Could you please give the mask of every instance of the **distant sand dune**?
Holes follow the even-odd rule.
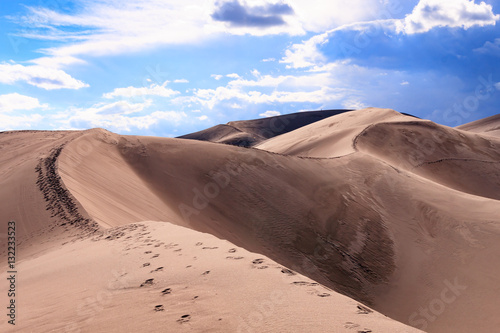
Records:
[[[264,140],[290,132],[302,127],[329,117],[350,111],[351,110],[325,110],[323,111],[314,111],[295,113],[252,120],[238,121],[233,121],[223,125],[219,125],[194,133],[189,134],[179,137],[180,138],[214,142],[227,144],[244,147],[249,147],[254,146]]]
[[[476,133],[480,133],[491,136],[500,137],[500,114],[489,117],[472,122],[456,127],[461,130],[468,131]]]

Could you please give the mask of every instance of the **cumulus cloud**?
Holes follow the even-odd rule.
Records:
[[[262,27],[278,26],[286,24],[283,18],[284,15],[290,15],[294,14],[292,7],[284,3],[267,4],[260,6],[253,6],[243,5],[237,0],[227,2],[217,3],[215,12],[211,15],[214,20],[219,21],[226,22],[233,26]]]
[[[72,77],[65,72],[59,69],[37,65],[25,66],[19,64],[2,62],[4,63],[0,63],[0,83],[11,84],[19,81],[23,81],[29,84],[46,90],[63,89],[78,89],[89,86],[89,85]]]
[[[0,112],[10,112],[16,110],[31,110],[37,108],[45,108],[49,106],[45,104],[40,104],[38,99],[28,96],[15,93],[8,94],[0,95]]]
[[[466,29],[477,26],[495,25],[496,21],[500,19],[500,15],[493,14],[492,6],[483,1],[478,4],[473,0],[421,0],[413,10],[411,14],[407,15],[404,20],[400,21],[398,25],[398,30],[410,34],[426,32],[436,27],[460,27]]]
[[[220,86],[214,89],[196,89],[193,95],[185,100],[185,101],[198,103],[210,109],[221,102],[228,101],[232,107],[236,106],[240,108],[242,103],[258,104],[275,103],[291,103],[295,102],[302,103],[306,102],[319,104],[334,100],[338,100],[344,95],[344,89],[335,87],[335,81],[330,73],[310,73],[303,75],[286,75],[282,76],[262,75],[256,72],[251,72],[255,79],[248,79],[240,78],[230,81],[224,86]]]
[[[171,97],[176,95],[180,93],[180,92],[165,87],[166,84],[162,85],[153,84],[148,87],[135,87],[131,86],[124,88],[117,88],[112,92],[103,94],[103,97],[109,99],[117,97],[133,98],[143,96],[152,96]]]
[[[0,131],[5,131],[9,130],[22,129],[30,128],[34,125],[41,122],[43,120],[43,116],[39,114],[35,114],[16,116],[8,115],[0,113]]]
[[[259,116],[264,117],[269,117],[278,116],[282,114],[278,111],[271,111],[269,110],[263,113],[259,114]]]
[[[324,43],[328,42],[328,38],[329,32],[325,33],[314,36],[307,40],[297,44],[293,44],[290,48],[285,51],[285,55],[281,61],[280,59],[280,63],[285,63],[287,68],[302,68],[314,66],[314,65],[324,61],[326,57],[319,51],[318,47]]]
[[[129,103],[125,101],[110,103],[100,103],[88,108],[72,108],[69,112],[59,116],[63,119],[62,124],[64,128],[84,129],[100,127],[119,132],[130,132],[133,128],[143,130],[164,121],[175,124],[183,120],[186,116],[185,112],[167,111],[157,111],[149,114],[138,116],[132,116],[131,114],[143,111],[147,107],[151,105],[150,101],[143,103]]]

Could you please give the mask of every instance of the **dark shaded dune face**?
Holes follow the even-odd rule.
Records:
[[[311,209],[308,218],[308,224],[318,226],[319,230],[307,229],[299,230],[293,245],[310,261],[314,262],[315,266],[327,280],[333,282],[337,289],[346,294],[351,295],[368,303],[372,303],[371,292],[372,286],[387,282],[395,267],[394,250],[394,243],[388,232],[382,216],[368,205],[349,185],[344,183],[320,187],[315,194],[319,207]]]
[[[140,142],[129,139],[121,139],[120,150],[125,158],[162,199],[178,212],[179,218],[176,223],[186,225],[201,231],[209,232],[242,246],[277,259],[289,267],[314,278],[343,293],[367,303],[372,303],[371,291],[374,286],[387,282],[395,266],[394,259],[393,242],[386,228],[384,219],[363,197],[362,193],[349,183],[355,178],[359,178],[354,171],[359,166],[358,161],[324,161],[283,156],[257,150],[177,140],[166,140],[163,144],[153,143],[141,138]],[[203,164],[194,162],[200,157],[200,150],[207,154]]]
[[[354,141],[355,147],[359,150],[368,153],[388,162],[395,167],[407,170],[430,179],[444,185],[463,192],[495,199],[500,199],[500,141],[492,137],[488,137],[456,130],[425,121],[414,121],[416,122],[380,123],[367,127]]]

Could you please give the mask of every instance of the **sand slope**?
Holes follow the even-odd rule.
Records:
[[[145,222],[112,228],[88,238],[76,239],[61,246],[63,240],[49,253],[25,260],[18,265],[23,288],[18,299],[20,312],[16,329],[7,329],[2,325],[2,332],[243,332],[307,332],[311,327],[320,332],[410,332],[417,331],[381,315],[353,300],[334,292],[303,276],[285,268],[261,254],[252,253],[209,235],[162,222]]]
[[[81,267],[96,262],[95,253],[108,253],[102,258],[104,268],[94,268],[96,277],[117,258],[136,258],[126,272],[140,274],[134,285],[144,282],[147,277],[139,262],[147,259],[143,252],[125,253],[117,248],[142,249],[144,238],[135,231],[140,229],[158,241],[145,243],[169,243],[176,239],[210,238],[222,253],[203,260],[203,267],[212,266],[223,272],[208,289],[217,291],[222,299],[207,303],[193,330],[210,327],[214,308],[229,315],[222,317],[221,331],[234,331],[235,316],[249,313],[248,303],[237,301],[228,308],[222,300],[229,300],[227,286],[238,280],[249,299],[262,299],[262,292],[247,287],[252,283],[268,291],[283,288],[294,295],[293,306],[277,316],[298,325],[296,330],[286,326],[285,321],[270,323],[271,331],[327,331],[323,316],[317,315],[303,327],[295,317],[317,311],[324,306],[335,313],[327,323],[339,331],[394,331],[387,322],[375,320],[381,329],[374,329],[332,306],[343,303],[341,293],[401,322],[432,332],[494,331],[500,324],[496,312],[499,290],[500,221],[498,141],[492,137],[441,126],[384,109],[366,109],[333,116],[270,139],[251,149],[194,140],[124,136],[97,129],[78,133],[67,133],[67,143],[55,154],[48,149],[41,172],[42,178],[52,180],[46,190],[51,205],[47,209],[55,218],[47,217],[38,224],[64,224],[53,231],[69,230],[85,240],[54,247],[53,257],[60,258],[70,249],[82,260]],[[332,290],[315,289],[301,296],[292,291],[296,286],[278,266],[293,270]],[[124,308],[113,300],[102,317],[88,328],[105,327],[108,317],[118,316],[108,324],[119,323]],[[199,273],[187,276],[182,268],[193,264],[181,261],[168,279],[187,279],[186,287],[200,288]],[[167,311],[153,311],[158,289],[150,294],[137,287],[128,296],[135,300],[145,298],[151,302],[143,311],[145,317]],[[245,254],[241,266],[229,268],[224,250],[228,245]],[[247,253],[251,251],[270,264],[264,273],[248,263]],[[47,265],[46,275],[62,270],[65,263]],[[199,259],[195,241],[182,246]],[[139,227],[135,223],[148,220],[170,222],[179,226],[151,222]],[[54,181],[49,171],[53,163],[61,179]],[[46,283],[33,278],[28,284],[38,289]],[[184,310],[191,296],[187,295],[177,303]],[[121,237],[100,236],[101,229],[111,227],[107,232]],[[176,310],[165,320],[176,321],[181,313]],[[24,222],[25,217],[11,212],[7,215]],[[33,254],[38,245],[32,240],[28,243]],[[63,198],[64,206],[53,205],[56,198]],[[28,322],[32,326],[41,320],[34,316]],[[26,266],[26,277],[37,276]],[[224,245],[212,236],[228,240]],[[25,252],[27,262],[36,259]],[[263,273],[258,277],[244,270]],[[53,147],[61,147],[59,141],[52,141]],[[120,301],[129,304],[126,297],[119,296]],[[332,296],[317,297],[325,291]],[[202,235],[189,229],[214,235]],[[69,311],[62,317],[72,318]],[[98,237],[94,243],[87,237]]]
[[[476,133],[480,133],[491,136],[500,137],[500,114],[489,117],[471,122],[457,127],[457,129]]]

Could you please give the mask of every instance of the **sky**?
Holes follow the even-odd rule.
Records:
[[[259,118],[310,110],[375,107],[389,108],[450,126],[455,126],[499,113],[500,87],[500,0],[327,0],[222,0],[128,0],[27,0],[0,2],[0,131],[22,129],[65,130],[101,127],[120,134],[147,135],[174,137],[230,121]]]

